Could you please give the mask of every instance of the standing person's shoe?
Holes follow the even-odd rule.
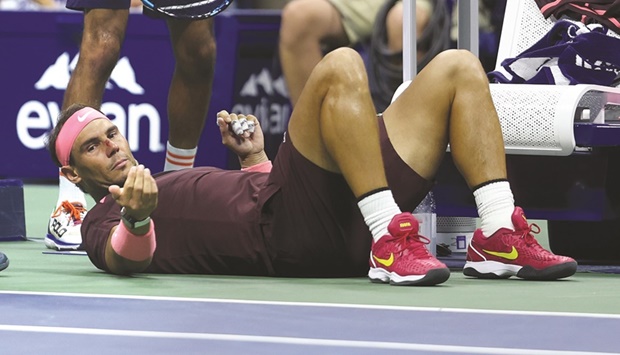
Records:
[[[4,270],[5,269],[9,266],[9,260],[7,256],[4,253],[0,252],[0,271]]]
[[[51,216],[48,226],[48,231],[44,241],[47,248],[58,250],[78,250],[82,242],[80,227],[87,212],[81,203],[75,202],[63,201],[61,205],[57,207]]]
[[[436,285],[444,282],[450,277],[450,272],[446,265],[435,258],[424,245],[430,243],[429,239],[418,234],[419,230],[419,223],[411,213],[400,213],[393,218],[388,227],[389,234],[380,238],[376,243],[373,241],[370,258],[370,268],[368,276],[372,282],[389,283],[393,285]]]
[[[515,231],[502,228],[487,239],[480,229],[476,230],[467,251],[467,260],[463,271],[464,275],[480,278],[495,279],[508,278],[512,276],[530,280],[553,280],[568,277],[574,274],[577,268],[577,262],[569,257],[556,255],[540,246],[532,233],[540,233],[540,228],[535,224],[529,225],[521,208],[516,206],[512,216],[512,221],[515,227]]]

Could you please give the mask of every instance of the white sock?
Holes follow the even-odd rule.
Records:
[[[59,193],[57,202],[56,206],[59,206],[63,201],[76,202],[82,203],[85,208],[87,207],[85,194],[74,184],[61,174],[59,168]]]
[[[484,236],[489,237],[501,228],[505,228],[514,230],[514,226],[512,222],[512,215],[515,208],[513,195],[508,181],[498,181],[483,186],[477,189],[473,192],[477,207],[478,213],[481,219],[481,228]]]
[[[177,148],[171,145],[170,142],[167,142],[166,160],[165,161],[164,171],[178,170],[193,167],[196,155],[197,147],[190,149],[185,149]]]
[[[365,221],[369,228],[375,242],[388,233],[387,228],[393,217],[401,212],[395,201],[391,190],[383,190],[367,196],[358,202],[358,206],[363,216]]]

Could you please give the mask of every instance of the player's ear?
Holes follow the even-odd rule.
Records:
[[[79,184],[77,183],[81,182],[81,177],[76,170],[72,167],[67,165],[60,168],[60,173],[68,180],[74,184]]]

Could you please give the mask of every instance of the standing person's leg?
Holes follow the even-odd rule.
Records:
[[[437,56],[415,79],[412,83],[383,114],[386,129],[391,142],[399,156],[416,172],[427,179],[433,179],[449,142],[455,164],[473,191],[481,221],[481,229],[477,230],[468,251],[468,260],[465,271],[466,275],[489,278],[516,276],[529,279],[553,279],[570,276],[576,271],[576,262],[569,258],[555,255],[541,247],[534,238],[521,209],[514,206],[514,199],[507,179],[504,148],[499,120],[492,101],[486,75],[478,59],[467,51],[446,51]],[[398,189],[393,187],[396,195]]]
[[[83,9],[87,2],[71,1],[66,4],[68,8],[80,9],[84,10],[84,28],[81,41],[79,58],[71,77],[64,95],[63,104],[63,110],[75,102],[99,108],[101,104],[106,84],[118,60],[125,33],[129,12],[129,1],[119,1],[110,6],[121,8],[103,9]],[[81,243],[80,223],[86,212],[87,205],[84,193],[59,173],[59,193],[56,205],[48,223],[48,232],[45,239],[46,247],[53,249],[78,249]]]
[[[316,165],[330,172],[341,173],[357,199],[360,210],[373,236],[371,267],[369,275],[371,280],[406,285],[424,285],[444,282],[450,276],[447,267],[428,253],[418,232],[418,223],[410,213],[401,213],[387,184],[379,142],[379,133],[375,110],[370,94],[364,63],[359,55],[351,49],[341,48],[330,53],[315,67],[301,95],[290,120],[288,133],[294,146],[299,153]]]
[[[291,103],[295,106],[305,84],[313,69],[323,57],[324,45],[334,48],[347,45],[349,40],[344,30],[340,12],[327,0],[295,0],[290,2],[283,8],[279,42],[279,53],[282,70],[288,87]]]
[[[168,20],[168,26],[176,63],[173,77],[171,82],[168,99],[169,133],[164,171],[193,167],[199,141],[203,130],[211,96],[216,54],[216,44],[213,29],[213,19],[191,20]]]
[[[336,48],[346,46],[353,46],[370,38],[375,21],[383,2],[378,0],[296,0],[287,4],[283,10],[280,34],[279,50],[281,65],[290,95],[291,102],[294,106],[298,100],[302,90],[315,65],[321,60],[324,54]]]
[[[65,93],[62,106],[63,110],[73,104],[78,103],[97,108],[101,106],[106,84],[119,58],[121,49],[124,39],[129,13],[129,9],[84,9],[84,27],[78,61],[73,71]]]
[[[403,46],[403,5],[402,1],[398,1],[394,5],[388,12],[386,22],[387,47],[391,53],[395,53],[402,52]],[[429,0],[418,0],[415,2],[416,6],[416,32],[418,39],[421,36],[431,19],[433,11],[433,2]],[[427,53],[420,48],[417,48],[417,58],[418,62]]]

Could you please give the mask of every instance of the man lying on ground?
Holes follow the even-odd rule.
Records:
[[[118,128],[97,109],[75,105],[62,112],[47,145],[62,174],[99,202],[88,214],[82,226],[83,245],[95,267],[118,275],[140,272],[311,277],[352,277],[367,274],[372,281],[403,285],[432,285],[446,282],[451,272],[424,247],[428,239],[418,234],[418,223],[411,213],[427,192],[449,144],[456,165],[473,192],[482,224],[470,243],[464,275],[482,278],[518,278],[551,280],[574,275],[577,265],[573,259],[552,254],[537,243],[520,207],[516,208],[506,174],[504,149],[500,125],[491,97],[486,76],[477,58],[467,51],[449,50],[437,56],[378,118],[371,99],[363,61],[354,50],[342,48],[329,53],[314,69],[293,111],[288,128],[272,166],[264,152],[262,131],[256,117],[220,112],[217,117],[223,142],[238,155],[243,169],[237,171],[203,167],[151,175],[149,169],[138,164]]]

